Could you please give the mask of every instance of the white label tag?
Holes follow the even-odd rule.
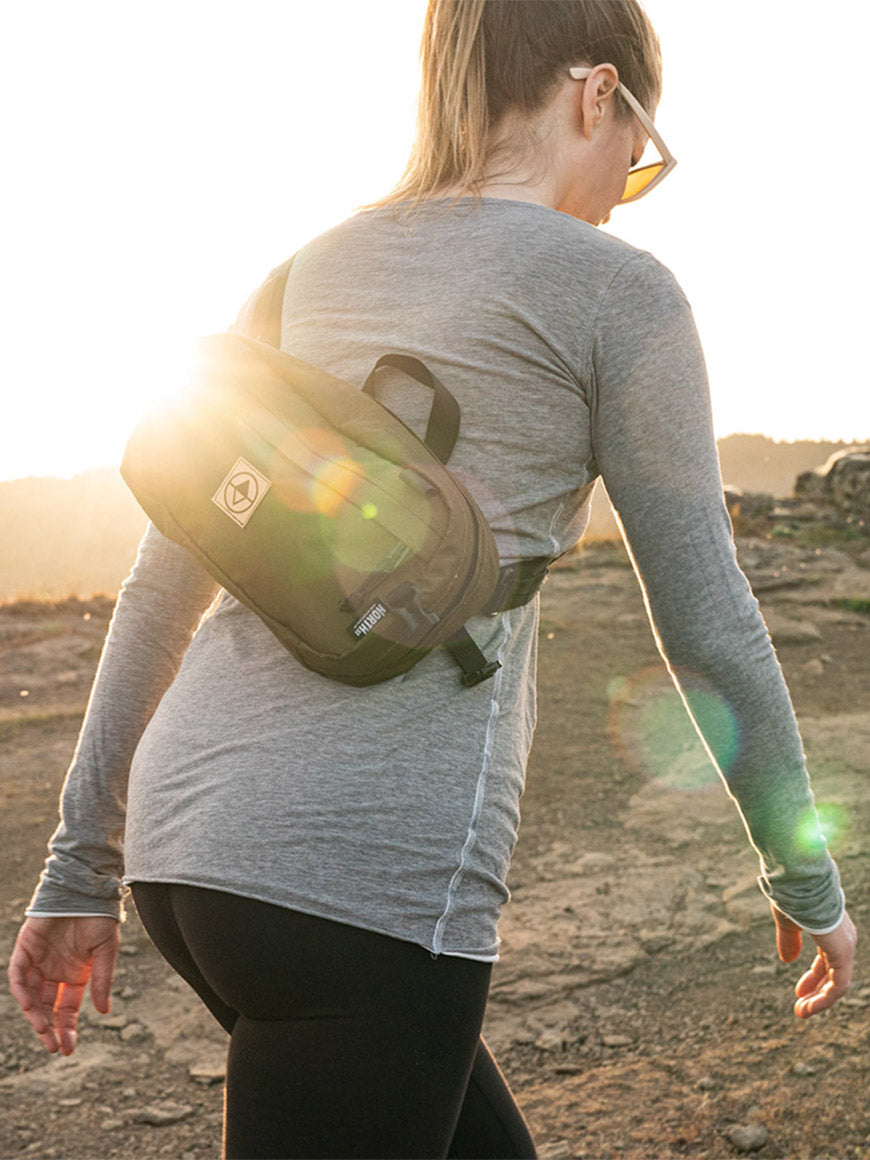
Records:
[[[213,496],[211,501],[241,527],[245,527],[247,523],[271,486],[271,481],[241,456],[235,463]]]
[[[382,602],[377,601],[350,627],[349,631],[355,638],[360,639],[369,633],[383,617],[387,615],[388,609]]]

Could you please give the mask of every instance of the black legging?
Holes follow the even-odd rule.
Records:
[[[227,1065],[224,1147],[227,1160],[288,1160],[293,1157],[370,1158],[405,1157],[534,1158],[534,1145],[503,1077],[480,1035],[491,970],[491,964],[444,955],[437,958],[418,945],[255,900],[204,888],[160,883],[135,883],[132,888],[137,909],[148,933],[166,960],[194,989],[231,1037]]]

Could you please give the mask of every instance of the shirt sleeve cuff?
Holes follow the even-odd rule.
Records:
[[[111,918],[117,921],[121,921],[120,915],[111,914],[90,911],[86,912],[72,911],[47,911],[28,909],[25,911],[26,917],[37,918],[60,918],[83,917],[106,917]]]
[[[66,888],[43,877],[24,913],[29,917],[80,917],[87,916],[110,917],[122,922],[125,920],[124,897],[125,892],[103,898]]]

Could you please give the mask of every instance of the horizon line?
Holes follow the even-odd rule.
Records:
[[[763,439],[777,445],[791,445],[805,443],[842,445],[844,447],[870,446],[870,434],[863,438],[855,438],[807,436],[792,438],[780,438],[760,432],[744,431],[736,431],[715,437],[717,445],[729,439],[736,438]],[[74,469],[55,472],[45,472],[33,471],[27,474],[5,475],[0,468],[0,483],[9,483],[30,480],[71,480],[92,472],[120,469],[120,461],[88,465]]]

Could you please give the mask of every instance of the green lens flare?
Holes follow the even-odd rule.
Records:
[[[718,780],[717,773],[702,745],[684,704],[667,673],[657,668],[613,679],[606,690],[610,704],[609,735],[629,767],[654,778],[661,784],[678,789],[699,789]],[[683,672],[681,680],[692,713],[724,773],[728,773],[738,753],[740,740],[737,720],[730,706],[721,696],[701,686],[699,679]]]
[[[849,830],[849,815],[845,807],[836,803],[827,802],[818,804],[816,810],[808,813],[802,821],[798,831],[797,841],[802,852],[808,855],[822,854],[826,846],[834,851],[841,844]]]

